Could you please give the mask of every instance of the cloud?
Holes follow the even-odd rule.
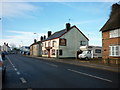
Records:
[[[27,46],[32,44],[35,38],[36,39],[38,40],[36,41],[40,41],[40,36],[47,35],[44,33],[40,33],[34,34],[34,32],[28,32],[13,30],[11,30],[9,31],[8,32],[14,35],[7,35],[2,37],[4,38],[0,40],[0,44],[2,45],[4,41],[5,42],[10,44],[13,43],[17,46],[22,45],[27,45]],[[22,41],[22,42],[21,43],[21,41]]]
[[[29,16],[29,12],[33,13],[34,12],[38,10],[39,9],[35,6],[29,3],[24,3],[26,2],[22,3],[18,3],[14,2],[14,3],[11,2],[7,3],[9,2],[4,3],[6,2],[2,3],[2,16],[5,17],[16,17],[25,16]],[[1,10],[1,6],[0,8]],[[42,11],[42,8],[41,9]]]

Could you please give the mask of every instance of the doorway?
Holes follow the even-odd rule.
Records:
[[[48,49],[48,58],[50,58],[50,49]]]

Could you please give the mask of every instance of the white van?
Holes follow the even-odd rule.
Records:
[[[91,58],[102,58],[102,47],[98,46],[82,46],[81,45],[80,50],[82,50],[82,53],[77,56],[81,59],[82,59],[82,58],[87,60]]]

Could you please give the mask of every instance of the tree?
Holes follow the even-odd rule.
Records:
[[[14,43],[10,43],[10,46],[12,50],[17,47],[16,46]]]

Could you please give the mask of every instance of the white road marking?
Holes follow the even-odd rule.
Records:
[[[13,66],[14,70],[18,72],[16,72],[18,76],[19,75],[21,75],[19,74],[21,73],[16,70],[18,69],[16,68],[15,67],[8,56],[7,57],[7,58],[11,65]],[[22,82],[23,83],[27,83],[27,82],[22,76],[20,79]]]
[[[48,63],[45,64],[55,67],[57,67],[59,66],[54,64]]]
[[[11,61],[7,55],[7,58],[11,65],[14,66],[12,62]]]
[[[20,79],[22,82],[23,83],[27,83],[27,82],[22,76]]]
[[[15,72],[19,75],[20,75],[20,72]]]
[[[17,68],[14,68],[15,71],[17,71]]]
[[[67,70],[77,73],[81,74],[95,78],[106,81],[111,82],[113,82],[111,80],[102,78],[97,76],[92,75],[85,73],[74,70],[70,69],[67,69]]]

